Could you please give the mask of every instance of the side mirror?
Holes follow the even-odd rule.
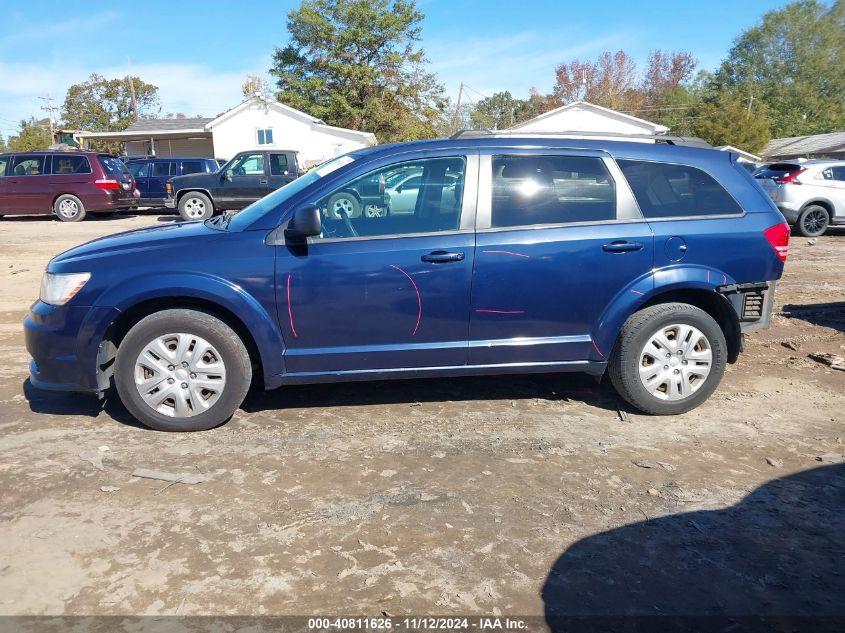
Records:
[[[311,236],[319,236],[322,232],[321,214],[319,206],[313,205],[307,205],[296,209],[285,231],[285,236],[290,239],[301,240]]]

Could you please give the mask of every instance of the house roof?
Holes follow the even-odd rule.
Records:
[[[749,152],[740,149],[730,145],[724,145],[715,147],[717,150],[735,153],[739,155],[741,159],[744,159],[750,162],[760,162],[760,157]]]
[[[808,154],[821,154],[845,151],[845,131],[824,134],[772,139],[767,145],[763,152],[763,156],[767,158],[776,157],[796,157]]]
[[[535,124],[540,121],[546,120],[569,110],[590,110],[598,114],[620,121],[646,128],[650,128],[655,134],[666,134],[670,129],[666,126],[658,124],[627,114],[584,101],[576,101],[544,113],[534,118],[512,126],[510,129],[516,130],[531,124]]]
[[[198,117],[196,118],[177,118],[155,119],[141,119],[133,123],[123,131],[130,132],[148,132],[193,130],[202,129],[215,119]]]

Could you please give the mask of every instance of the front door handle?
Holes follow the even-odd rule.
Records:
[[[460,252],[434,251],[421,257],[421,260],[425,262],[436,263],[444,263],[461,261],[465,258],[464,253]]]
[[[643,244],[639,242],[615,241],[604,245],[603,244],[602,249],[607,252],[616,253],[621,253],[643,250]]]

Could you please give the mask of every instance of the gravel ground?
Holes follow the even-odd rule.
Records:
[[[845,231],[835,231],[813,243],[794,237],[784,280],[778,285],[772,328],[749,337],[747,352],[729,369],[718,392],[699,409],[675,418],[652,418],[627,411],[609,386],[580,375],[466,378],[299,387],[251,396],[229,424],[201,434],[161,434],[134,425],[119,404],[84,395],[40,392],[29,387],[21,323],[28,305],[37,295],[41,272],[51,256],[83,241],[122,230],[172,221],[172,216],[137,215],[64,224],[45,218],[0,219],[0,491],[0,614],[433,614],[845,614],[844,468],[845,373],[813,357],[845,353]],[[203,475],[208,481],[187,486],[131,476],[136,467]]]

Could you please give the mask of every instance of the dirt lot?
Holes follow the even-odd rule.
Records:
[[[93,396],[37,392],[28,385],[21,322],[50,256],[91,238],[172,219],[145,215],[65,224],[43,218],[0,219],[0,534],[0,614],[361,614],[728,613],[844,613],[845,577],[845,474],[837,463],[845,450],[845,374],[809,357],[817,353],[845,354],[845,231],[836,231],[812,244],[795,237],[785,277],[778,288],[773,328],[750,337],[748,349],[709,402],[686,416],[659,419],[617,411],[622,404],[609,386],[578,375],[438,380],[291,388],[251,397],[229,424],[197,434],[163,434],[137,427],[114,402],[102,409]],[[138,467],[207,475],[206,483],[171,485],[130,475]]]

